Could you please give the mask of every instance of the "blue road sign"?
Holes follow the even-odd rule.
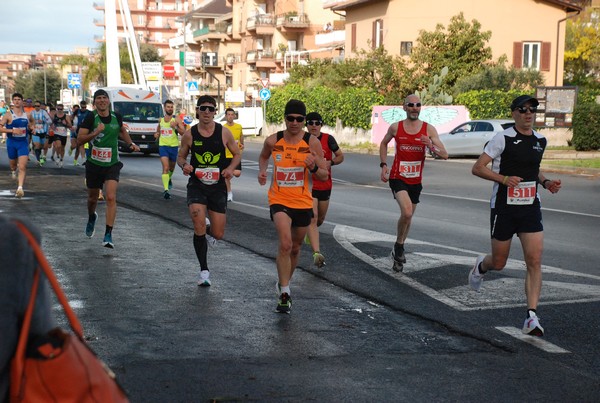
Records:
[[[81,75],[79,74],[68,74],[68,88],[71,89],[77,88],[77,89],[81,88]]]
[[[260,90],[259,95],[260,99],[264,101],[267,101],[271,96],[271,92],[268,88],[264,88]]]

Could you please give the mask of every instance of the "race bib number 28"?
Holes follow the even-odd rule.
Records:
[[[197,168],[195,171],[195,175],[203,184],[210,185],[215,184],[219,182],[220,175],[220,171],[218,167],[209,167],[207,168]]]

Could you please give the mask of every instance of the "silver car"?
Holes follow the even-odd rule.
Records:
[[[444,133],[439,135],[440,140],[444,145],[450,157],[463,156],[479,156],[483,151],[484,147],[495,134],[508,128],[514,125],[514,121],[507,119],[491,119],[489,120],[477,120],[469,121],[458,126],[448,133]]]

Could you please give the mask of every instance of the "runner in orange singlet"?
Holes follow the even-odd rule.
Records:
[[[327,180],[328,173],[321,145],[318,139],[303,130],[306,113],[306,108],[303,102],[292,99],[286,104],[284,113],[286,129],[271,135],[265,140],[259,159],[258,181],[260,185],[266,185],[269,159],[273,159],[273,169],[272,182],[268,193],[271,218],[275,225],[279,240],[279,246],[276,261],[278,280],[276,286],[278,299],[277,312],[289,313],[291,308],[290,281],[298,261],[301,245],[313,215],[311,190],[309,180],[312,172],[320,180]]]

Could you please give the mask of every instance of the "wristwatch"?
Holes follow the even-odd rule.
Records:
[[[381,162],[380,164],[380,168],[384,168],[382,167],[387,166],[387,163],[385,162]]]

